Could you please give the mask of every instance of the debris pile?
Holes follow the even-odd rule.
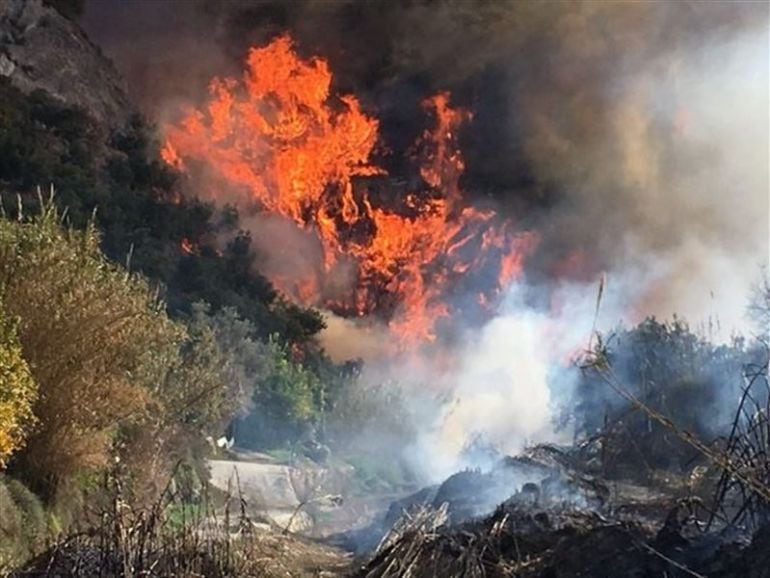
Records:
[[[726,544],[708,534],[694,534],[672,522],[657,530],[650,524],[614,520],[587,510],[569,510],[547,513],[506,503],[485,520],[466,523],[456,527],[440,525],[442,510],[421,513],[413,518],[413,523],[402,529],[357,575],[366,577],[425,576],[509,576],[532,577],[622,576],[629,577],[658,576],[767,576],[770,559],[770,532],[760,532],[748,546],[737,542]],[[680,520],[677,514],[670,518]]]

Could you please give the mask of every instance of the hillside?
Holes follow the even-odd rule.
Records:
[[[88,38],[78,25],[41,0],[22,1],[16,0],[1,0],[0,5],[0,76],[8,78],[13,86],[28,94],[40,89],[65,106],[84,109],[99,124],[116,129],[124,126],[135,110],[127,97],[125,83],[112,64]]]

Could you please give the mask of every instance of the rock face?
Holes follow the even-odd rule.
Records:
[[[123,80],[112,64],[88,38],[78,25],[59,14],[55,9],[43,5],[41,0],[0,0],[0,76],[8,77],[14,86],[27,93],[40,89],[66,104],[83,108],[99,123],[111,128],[121,127],[134,111],[127,94]]]

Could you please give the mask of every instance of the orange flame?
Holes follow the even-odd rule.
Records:
[[[190,255],[198,254],[199,250],[197,244],[193,242],[186,238],[183,238],[180,243],[180,247],[181,251],[185,254]]]
[[[298,56],[289,37],[284,35],[263,47],[250,49],[243,79],[215,78],[210,85],[211,100],[203,111],[189,109],[179,123],[166,127],[166,141],[162,154],[167,163],[186,172],[199,165],[217,180],[210,193],[216,198],[219,190],[239,191],[246,203],[293,220],[299,227],[316,232],[323,248],[322,276],[330,274],[342,257],[355,261],[358,280],[345,298],[327,299],[322,293],[323,279],[310,279],[287,286],[277,277],[271,280],[303,303],[361,315],[389,310],[390,326],[405,346],[434,341],[437,321],[454,313],[447,296],[459,277],[492,264],[499,271],[495,284],[482,292],[491,297],[520,273],[525,255],[534,245],[534,235],[516,235],[492,213],[463,205],[459,182],[465,166],[456,138],[460,127],[472,115],[451,107],[448,93],[435,95],[424,104],[435,117],[435,127],[424,134],[417,145],[421,176],[428,188],[404,196],[408,214],[374,204],[360,178],[386,174],[371,160],[378,137],[378,120],[366,114],[355,96],[331,97],[332,75],[326,61],[320,58],[304,59]]]

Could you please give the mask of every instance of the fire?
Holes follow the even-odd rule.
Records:
[[[198,254],[199,252],[197,244],[193,242],[186,238],[183,238],[180,243],[180,248],[183,253],[189,255]]]
[[[450,94],[441,93],[423,103],[435,120],[434,126],[414,145],[425,189],[406,194],[401,208],[379,206],[366,188],[363,177],[385,177],[385,171],[372,160],[378,140],[379,122],[363,110],[360,101],[353,95],[331,95],[332,76],[327,62],[320,58],[303,59],[296,53],[291,38],[283,35],[264,47],[250,49],[243,78],[215,78],[210,85],[210,100],[203,110],[189,109],[178,123],[166,127],[166,142],[162,152],[165,162],[187,173],[201,166],[209,178],[208,194],[217,199],[223,190],[238,192],[243,205],[280,215],[317,235],[323,250],[323,261],[314,277],[289,283],[277,276],[271,280],[299,301],[361,316],[375,313],[388,316],[391,329],[400,337],[403,346],[436,340],[436,322],[455,313],[448,296],[460,278],[492,266],[497,270],[496,280],[482,290],[485,304],[521,272],[524,258],[536,241],[532,234],[517,235],[491,211],[478,210],[463,203],[460,179],[465,167],[456,137],[462,124],[472,118],[468,112],[450,107]],[[339,262],[353,260],[357,280],[344,298],[324,296],[323,285]]]

